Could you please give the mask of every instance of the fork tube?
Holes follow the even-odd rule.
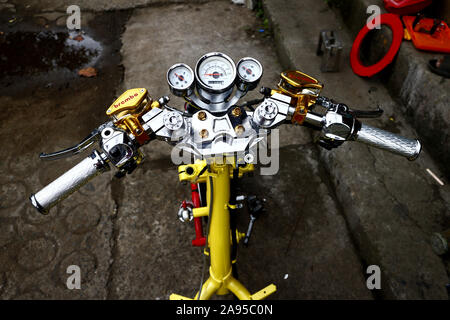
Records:
[[[210,250],[210,258],[211,262],[210,275],[215,279],[221,281],[228,277],[231,272],[231,268],[230,249],[231,245],[230,240],[230,217],[228,208],[228,204],[230,196],[230,166],[225,164],[223,165],[213,165],[212,168],[214,172],[213,179],[213,188],[212,215],[210,223],[210,230],[208,238],[208,242]],[[210,180],[207,181],[208,190],[208,194],[210,194]],[[226,289],[222,294],[226,293]]]

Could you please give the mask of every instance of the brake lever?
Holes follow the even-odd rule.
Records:
[[[383,114],[384,110],[377,106],[377,110],[372,110],[368,111],[364,110],[358,110],[350,109],[347,105],[340,103],[336,103],[328,98],[321,96],[319,96],[316,101],[316,104],[320,105],[330,111],[336,112],[340,114],[349,114],[357,118],[375,118],[379,117]]]
[[[350,114],[357,118],[377,118],[381,116],[385,110],[381,109],[378,105],[377,110],[366,111],[364,110],[355,110],[349,109],[348,112]]]
[[[40,159],[47,161],[60,159],[70,157],[79,153],[87,149],[94,143],[99,140],[100,130],[97,128],[90,133],[86,138],[76,145],[62,150],[51,153],[41,153],[39,156]]]

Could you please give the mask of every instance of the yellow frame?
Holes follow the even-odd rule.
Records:
[[[207,165],[206,160],[197,160],[194,164],[184,165],[179,167],[179,175],[180,181],[189,181],[193,183],[206,183],[207,187],[207,195],[208,199],[206,207],[194,208],[193,213],[194,217],[209,216],[209,233],[207,238],[208,242],[209,253],[205,252],[210,258],[209,278],[204,283],[202,287],[200,297],[198,292],[193,299],[208,300],[215,294],[222,295],[227,294],[231,291],[235,296],[241,300],[260,300],[265,298],[276,291],[276,286],[272,284],[257,292],[252,294],[245,288],[243,284],[233,277],[232,272],[231,249],[232,242],[231,237],[229,208],[234,207],[229,204],[230,192],[230,181],[236,164],[223,161],[211,163],[208,169],[204,170]],[[245,173],[253,170],[253,164],[248,164],[244,167],[239,167],[239,178]],[[170,294],[170,300],[192,300],[192,299],[176,294]]]

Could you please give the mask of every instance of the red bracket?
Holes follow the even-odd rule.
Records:
[[[202,220],[199,216],[198,218],[194,218],[195,231],[196,237],[192,242],[193,247],[194,246],[201,247],[205,245],[206,241],[206,239],[203,234],[202,221]],[[195,209],[201,206],[198,188],[198,185],[194,183],[191,183],[191,191],[192,201]]]

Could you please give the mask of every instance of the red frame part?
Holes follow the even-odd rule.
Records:
[[[360,48],[364,38],[371,31],[367,24],[360,30],[353,44],[350,55],[351,66],[355,74],[365,77],[370,77],[380,72],[392,62],[396,55],[400,47],[403,37],[404,32],[402,23],[398,15],[387,13],[374,18],[371,22],[373,26],[375,23],[375,19],[380,18],[380,25],[385,25],[392,30],[392,43],[386,55],[378,62],[370,66],[366,66],[362,64],[359,53],[360,53]]]
[[[203,234],[202,222],[202,218],[194,218],[194,222],[196,237],[193,241],[192,239],[192,245],[195,246],[201,247],[205,245],[206,241],[206,239]],[[194,208],[197,208],[201,206],[198,185],[194,183],[191,183],[191,195]]]

